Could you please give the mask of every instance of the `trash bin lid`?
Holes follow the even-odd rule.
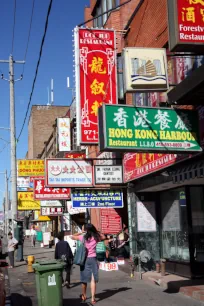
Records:
[[[35,270],[38,271],[43,271],[58,270],[62,270],[64,268],[65,264],[64,262],[60,262],[56,260],[40,260],[42,261],[37,261],[36,263],[32,265]]]

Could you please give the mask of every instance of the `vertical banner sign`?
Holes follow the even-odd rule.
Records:
[[[70,118],[59,118],[57,119],[58,133],[58,138],[59,150],[60,152],[69,151],[71,150],[71,145],[70,128]]]
[[[99,29],[101,30],[91,29],[83,29],[75,28],[75,56],[76,78],[76,87],[77,131],[77,144],[98,144],[98,109],[103,103],[110,104],[116,104],[117,102],[116,52],[115,33],[113,30]]]
[[[195,50],[199,48],[203,48],[204,38],[203,32],[204,30],[204,0],[168,0],[169,32],[170,43],[170,47],[171,51],[190,51]]]

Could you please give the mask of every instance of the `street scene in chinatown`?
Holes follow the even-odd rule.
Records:
[[[0,70],[1,74],[0,91],[1,100],[0,129],[0,306],[39,306],[118,305],[196,306],[204,304],[204,90],[204,0],[85,0],[81,1],[55,0],[1,0],[2,22],[0,56]]]

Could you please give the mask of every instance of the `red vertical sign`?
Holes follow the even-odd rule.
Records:
[[[104,234],[115,234],[119,233],[122,229],[122,223],[120,215],[119,215],[115,209],[111,208],[106,209],[104,208],[105,209],[100,209],[101,217],[101,232]]]
[[[77,44],[79,47],[79,58],[79,72],[76,65],[76,78],[78,77],[80,81],[77,89],[78,91],[78,98],[76,101],[77,107],[81,110],[78,113],[78,125],[80,142],[85,144],[94,144],[98,143],[98,108],[104,103],[113,104],[117,104],[116,63],[116,57],[115,34],[114,30],[108,30],[102,29],[98,30],[92,29],[78,29],[78,34],[76,39],[78,39]]]

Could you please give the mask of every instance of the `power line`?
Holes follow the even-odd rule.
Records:
[[[32,26],[33,16],[34,12],[35,0],[33,0],[32,7],[31,16],[29,30],[28,34],[28,38],[26,48],[24,57],[24,61],[26,61],[27,54],[29,45],[31,30]],[[23,76],[25,66],[25,62],[23,65],[23,70],[22,74]]]
[[[15,31],[16,16],[16,0],[14,0],[14,12],[13,27],[12,42],[11,54],[13,54],[14,45]]]
[[[17,139],[17,143],[18,143],[24,128],[28,114],[30,106],[31,103],[34,90],[37,77],[42,54],[44,44],[46,35],[47,33],[48,26],[50,13],[51,11],[53,0],[50,0],[50,2],[47,13],[45,25],[43,37],[41,42],[40,53],[39,51],[39,56],[36,68],[35,75],[33,82],[32,87],[28,104],[25,117],[23,123],[23,124],[18,137]]]

